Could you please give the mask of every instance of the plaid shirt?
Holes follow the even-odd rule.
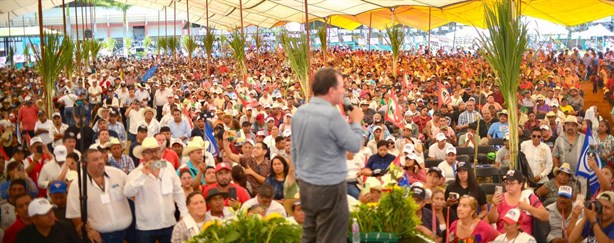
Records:
[[[479,112],[475,110],[473,112],[465,111],[462,113],[460,115],[458,119],[458,125],[464,125],[469,124],[478,120],[479,119],[481,119],[481,116]]]
[[[127,155],[122,154],[119,160],[116,160],[113,156],[109,156],[109,157],[108,161],[110,165],[119,169],[123,171],[127,174],[131,172],[131,171],[135,169],[135,166],[133,160]]]
[[[115,131],[118,135],[118,139],[121,141],[125,141],[127,140],[127,136],[126,131],[122,123],[118,122],[115,122],[115,124],[108,123],[107,127],[109,131],[110,130]]]

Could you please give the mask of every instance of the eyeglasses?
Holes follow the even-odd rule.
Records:
[[[540,138],[543,136],[539,135],[532,135],[532,138]]]
[[[520,184],[518,182],[514,181],[506,181],[503,183],[507,186],[515,185],[516,184]]]

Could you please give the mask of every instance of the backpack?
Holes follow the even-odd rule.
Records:
[[[532,216],[532,235],[538,243],[544,243],[548,242],[546,240],[548,235],[550,231],[550,226],[548,221],[543,222],[536,218],[537,217]],[[529,197],[530,202],[531,206],[535,207],[539,200],[536,195],[531,195],[534,197]],[[531,202],[531,198],[535,198],[534,201]]]

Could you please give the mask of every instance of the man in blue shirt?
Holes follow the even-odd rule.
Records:
[[[180,139],[185,143],[186,143],[188,138],[190,138],[191,130],[190,126],[187,121],[183,120],[182,115],[180,110],[176,109],[172,111],[173,121],[168,123],[168,127],[170,128],[172,138],[176,138]]]
[[[395,160],[396,156],[388,153],[388,141],[380,140],[377,144],[377,153],[373,155],[369,158],[365,167],[363,170],[363,174],[369,176],[380,176],[384,175],[387,171],[387,169],[391,162]]]
[[[302,208],[305,214],[303,229],[302,242],[347,242],[346,230],[349,225],[349,211],[347,199],[347,187],[345,181],[348,172],[345,155],[346,151],[357,153],[361,149],[363,140],[361,122],[364,116],[362,110],[356,107],[346,112],[351,121],[349,125],[341,115],[336,105],[342,102],[345,91],[342,75],[332,68],[322,68],[316,72],[311,86],[314,96],[309,103],[300,107],[295,114],[291,129],[292,133],[291,156],[298,175]]]
[[[597,197],[598,201],[602,204],[602,208],[601,212],[596,212],[595,207],[596,202],[592,202],[591,208],[584,208],[584,216],[574,228],[569,237],[569,242],[579,242],[587,238],[587,243],[600,242],[611,242],[614,238],[614,192],[610,191],[601,192]]]
[[[503,110],[498,114],[499,121],[492,124],[489,129],[487,135],[489,139],[494,138],[504,138],[505,134],[509,132],[508,115],[507,110]]]

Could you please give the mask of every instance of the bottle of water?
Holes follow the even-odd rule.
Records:
[[[360,233],[359,225],[356,218],[353,218],[352,229],[352,243],[359,243],[361,242]]]

